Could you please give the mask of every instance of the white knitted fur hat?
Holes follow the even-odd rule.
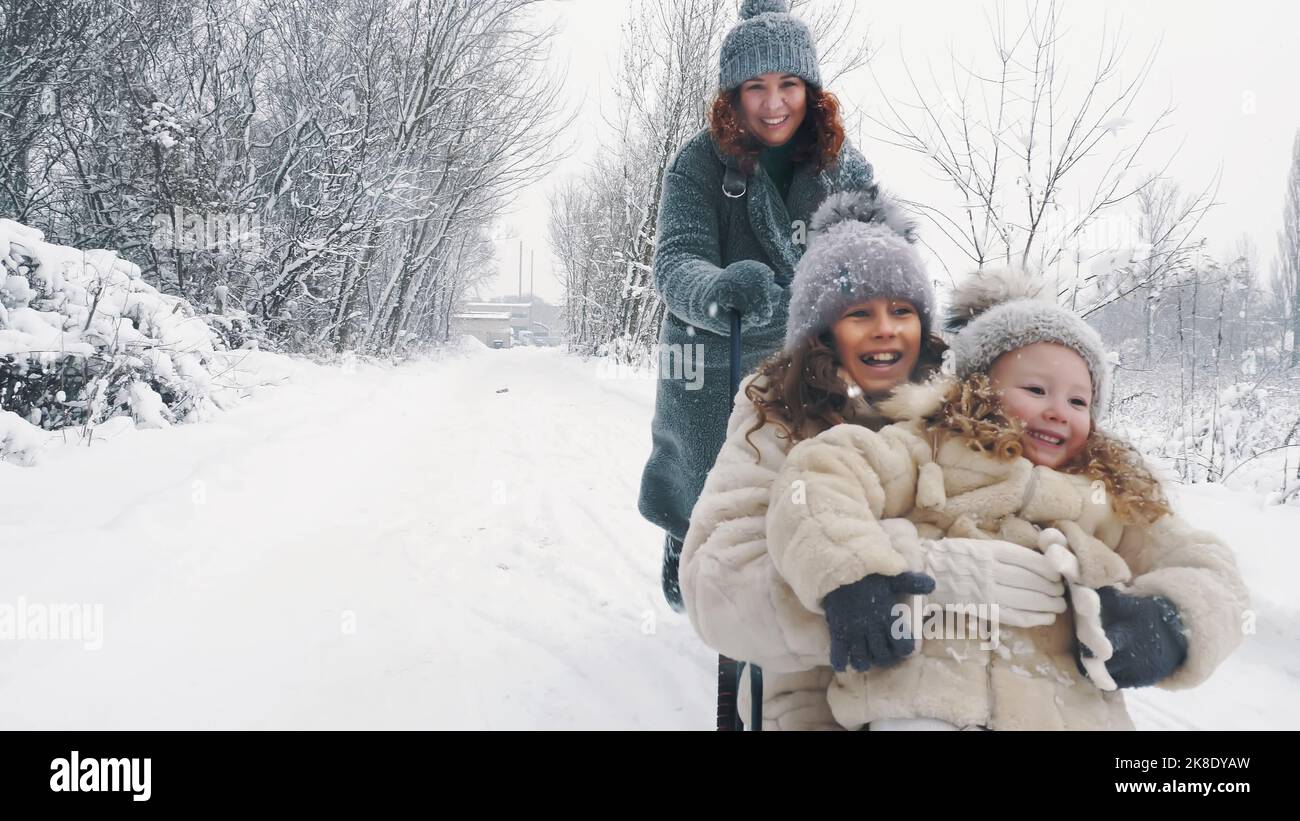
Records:
[[[1110,381],[1107,352],[1099,334],[1081,318],[1057,303],[1041,279],[1022,271],[1005,269],[974,271],[953,293],[945,321],[945,329],[957,334],[950,345],[958,379],[964,379],[973,373],[986,372],[1002,354],[1039,342],[1053,342],[1072,349],[1082,357],[1090,372],[1093,388],[1091,414],[1095,421],[1100,421],[1109,397]]]

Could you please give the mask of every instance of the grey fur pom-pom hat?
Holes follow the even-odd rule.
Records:
[[[793,74],[816,86],[821,84],[819,62],[811,32],[801,20],[790,13],[787,0],[745,0],[740,9],[740,21],[726,34],[720,53],[719,88],[723,91],[731,91],[748,79],[767,73],[776,72]]]
[[[1100,421],[1109,398],[1110,382],[1107,352],[1098,332],[1077,315],[1058,304],[1043,280],[1020,270],[994,269],[974,272],[953,293],[945,319],[945,329],[956,334],[950,344],[957,377],[962,380],[974,373],[986,373],[1002,354],[1039,342],[1052,342],[1072,349],[1085,361],[1092,379],[1093,394],[1090,408],[1093,421]]]
[[[877,298],[908,300],[918,311],[924,337],[930,333],[934,301],[933,289],[915,246],[915,228],[900,207],[874,184],[863,190],[831,193],[811,218],[807,248],[796,268],[791,288],[785,347],[790,352],[808,338],[829,329],[851,305]]]

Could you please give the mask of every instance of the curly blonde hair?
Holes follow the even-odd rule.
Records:
[[[1009,417],[1003,407],[1000,391],[993,386],[985,373],[976,373],[964,380],[954,382],[946,389],[941,407],[926,419],[928,431],[935,436],[963,441],[974,451],[988,455],[1000,461],[1011,461],[1023,455],[1021,440],[1026,426],[1019,420]],[[1080,452],[1058,469],[1065,473],[1081,475],[1104,483],[1116,514],[1127,522],[1149,524],[1172,512],[1160,483],[1145,465],[1140,454],[1132,447],[1093,426]]]

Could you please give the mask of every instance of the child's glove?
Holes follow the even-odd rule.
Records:
[[[1151,686],[1169,675],[1187,658],[1188,642],[1176,606],[1166,598],[1158,596],[1135,596],[1122,593],[1112,586],[1098,588],[1105,633],[1114,651],[1104,665],[1116,686],[1122,688]],[[1081,668],[1088,659],[1084,658],[1079,660]]]
[[[871,574],[858,581],[835,589],[824,597],[823,604],[830,635],[831,667],[841,673],[850,667],[862,673],[874,667],[886,667],[896,663],[915,651],[915,639],[908,634],[896,639],[892,634],[891,627],[895,617],[891,611],[902,596],[926,594],[934,590],[935,580],[925,574],[908,572],[893,576]]]
[[[1110,585],[1095,590],[1076,584],[1079,577],[1078,559],[1064,546],[1067,540],[1059,530],[1050,528],[1040,533],[1040,543],[1045,553],[1068,581],[1075,622],[1075,656],[1080,672],[1090,678],[1100,689],[1110,691],[1120,688],[1150,686],[1172,673],[1187,657],[1187,641],[1176,607],[1163,597],[1125,595]]]

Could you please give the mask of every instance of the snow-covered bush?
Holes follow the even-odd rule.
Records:
[[[1276,446],[1294,422],[1296,408],[1282,396],[1276,396],[1267,388],[1238,383],[1219,391],[1207,407],[1195,407],[1184,422],[1176,426],[1164,444],[1163,455],[1183,462],[1182,473],[1192,482],[1217,481],[1246,461],[1253,458],[1265,449]]]
[[[1300,395],[1286,371],[1272,371],[1248,380],[1238,375],[1222,379],[1223,387],[1216,389],[1214,379],[1207,378],[1190,393],[1187,375],[1179,373],[1176,362],[1146,370],[1120,371],[1116,387],[1116,399],[1105,424],[1108,430],[1128,440],[1163,467],[1172,479],[1187,483],[1221,483],[1233,488],[1255,490],[1275,503],[1300,503]],[[1251,363],[1258,355],[1249,351],[1245,359]]]
[[[182,298],[163,294],[141,278],[138,267],[109,250],[83,250],[46,243],[41,231],[0,218],[0,406],[5,413],[0,424],[0,457],[28,463],[44,431],[76,425],[92,426],[112,416],[128,415],[141,427],[158,427],[202,418],[215,408],[209,366],[216,351],[224,346],[221,336]],[[223,317],[214,323],[234,325],[239,318]]]
[[[215,297],[214,312],[202,313],[201,317],[218,339],[219,347],[230,350],[250,348],[259,349],[274,347],[268,344],[265,324],[257,317],[243,310],[231,307],[228,296],[228,287],[224,285],[214,287]]]

